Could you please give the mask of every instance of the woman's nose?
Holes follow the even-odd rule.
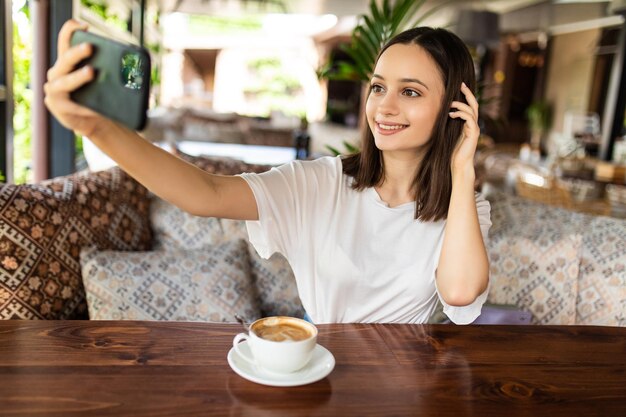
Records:
[[[384,114],[394,114],[398,112],[397,100],[395,98],[392,94],[385,94],[385,96],[381,98],[378,108],[379,113]]]

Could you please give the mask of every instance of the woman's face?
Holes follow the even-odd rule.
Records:
[[[376,65],[370,84],[370,91],[366,106],[366,114],[369,126],[373,134],[377,148],[386,152],[408,152],[417,156],[428,141],[440,110],[444,87],[438,66],[428,53],[420,46],[413,44],[396,44],[389,47],[380,57]]]

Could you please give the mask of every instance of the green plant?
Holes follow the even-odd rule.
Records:
[[[129,23],[117,15],[110,12],[109,7],[106,0],[81,0],[81,4],[99,16],[108,24],[116,27],[121,30],[125,31],[129,30]]]
[[[529,122],[529,126],[532,131],[543,131],[547,130],[551,127],[552,121],[552,109],[551,105],[547,102],[542,100],[532,102],[526,110],[526,116]]]
[[[299,80],[286,70],[281,60],[276,57],[263,57],[251,60],[247,65],[250,74],[250,78],[243,90],[247,97],[249,102],[256,106],[255,115],[265,116],[269,115],[271,111],[278,110],[286,114],[300,116],[306,112],[306,108],[302,92],[302,86]]]
[[[542,135],[552,126],[552,107],[547,101],[539,100],[530,104],[526,111],[526,116],[529,122],[529,126],[531,131],[531,138],[530,142],[533,149],[539,149],[541,144]]]
[[[345,148],[347,152],[343,154],[351,154],[358,153],[360,149],[356,146],[346,141],[341,142]],[[335,156],[343,155],[341,154],[343,153],[336,148],[330,145],[325,145],[326,149],[327,149]]]
[[[24,2],[21,7],[15,9],[13,16],[13,61],[14,75],[13,79],[14,113],[13,121],[14,129],[14,136],[13,140],[14,146],[14,170],[13,174],[15,183],[24,183],[30,180],[32,154],[31,139],[32,135],[31,122],[31,113],[32,91],[30,87],[30,67],[32,52],[32,43],[29,24],[30,18],[28,2]]]
[[[369,14],[361,15],[359,23],[352,32],[350,43],[341,46],[342,50],[347,53],[353,62],[341,61],[334,64],[328,63],[318,70],[318,77],[322,79],[353,80],[368,81],[373,70],[377,55],[384,44],[397,34],[409,28],[419,26],[422,21],[444,7],[460,0],[448,0],[432,7],[423,13],[419,13],[427,0],[385,0],[379,5],[380,1],[370,0],[369,7]]]

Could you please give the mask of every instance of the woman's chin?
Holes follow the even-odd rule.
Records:
[[[406,144],[399,141],[387,138],[375,138],[374,142],[376,147],[381,151],[398,151],[409,150],[413,147]]]
[[[397,153],[401,154],[405,153],[412,154],[421,154],[424,150],[425,144],[411,144],[403,143],[396,141],[395,143],[388,140],[381,140],[375,138],[374,142],[377,149],[382,152],[391,153]]]

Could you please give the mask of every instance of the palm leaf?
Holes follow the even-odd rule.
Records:
[[[375,61],[382,46],[402,30],[416,26],[426,18],[452,3],[458,2],[462,0],[448,0],[433,7],[425,13],[416,16],[422,7],[426,4],[426,0],[398,0],[394,1],[388,0],[369,0],[369,14],[361,15],[358,25],[352,32],[350,44],[340,46],[341,50],[347,53],[354,62],[352,64],[346,63],[344,68],[339,71],[317,71],[325,77],[337,79],[341,76],[357,76],[363,81],[368,80],[373,70]],[[409,24],[413,19],[413,25]]]
[[[354,50],[348,45],[340,45],[340,49],[350,56],[354,61],[354,63],[345,63],[350,66],[351,66],[358,75],[360,80],[366,80],[370,78],[365,68],[366,64],[362,63],[361,59],[353,56]]]
[[[401,0],[396,3],[390,24],[391,32],[395,34],[399,28],[404,27],[403,23],[413,16],[414,13],[421,7],[425,0],[421,0],[417,1],[413,0]]]
[[[371,0],[370,5],[371,16],[373,20],[379,22],[384,21],[384,19],[381,13],[378,8],[376,1],[372,1]]]
[[[375,56],[378,55],[378,52],[383,45],[383,40],[382,35],[384,31],[383,25],[379,22],[374,21],[367,16],[363,16],[363,20],[364,26],[358,26],[354,29],[355,31],[359,30],[363,32],[376,48],[376,52]]]
[[[376,57],[380,48],[380,46],[376,42],[376,40],[370,37],[370,33],[366,31],[363,27],[357,27],[356,31],[357,31],[361,43],[369,56]]]
[[[367,16],[362,16],[364,26],[358,26],[354,31],[352,36],[359,28],[369,33],[374,40],[377,45],[377,49],[380,49],[384,43],[384,39],[383,35],[385,30],[383,21],[376,21],[371,19]]]
[[[344,141],[342,142],[347,151],[352,154],[357,153],[359,152],[359,148],[346,141]]]
[[[333,155],[337,156],[341,155],[341,152],[339,150],[335,148],[330,145],[325,145],[325,146]]]
[[[384,0],[383,3],[382,9],[383,11],[383,18],[390,15],[391,14],[391,10],[389,0]]]
[[[374,61],[372,58],[367,56],[363,49],[359,48],[345,48],[344,51],[354,60],[356,65],[359,69],[359,72],[366,74],[365,80],[369,79],[370,75],[373,71]]]
[[[463,0],[448,0],[434,6],[430,9],[418,17],[409,27],[418,27],[422,21],[423,21],[438,11],[454,3],[460,2]]]

